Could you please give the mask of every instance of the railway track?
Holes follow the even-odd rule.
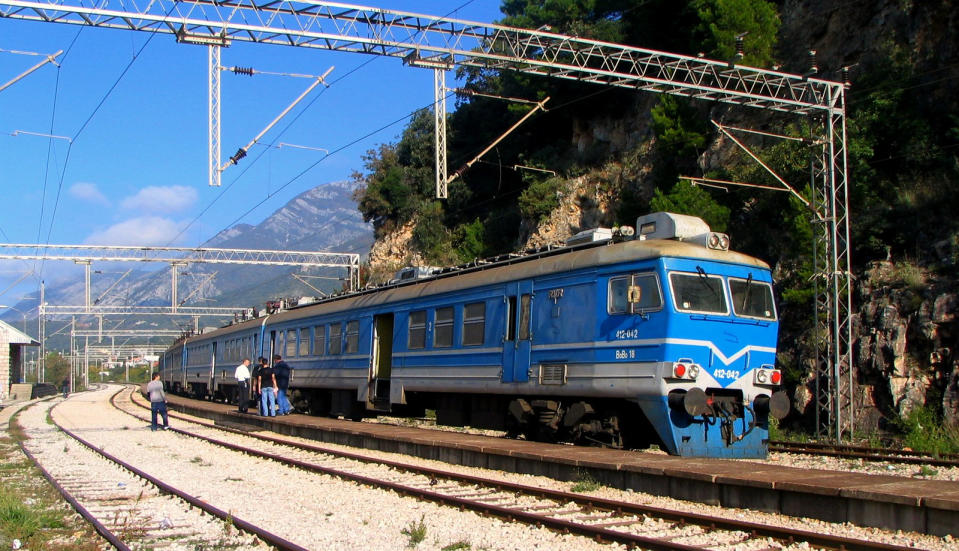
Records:
[[[840,549],[846,551],[904,551],[916,547],[905,547],[699,514],[672,510],[507,482],[357,454],[223,426],[190,418],[196,429],[174,428],[178,432],[220,446],[316,473],[321,473],[427,500],[520,522],[543,526],[566,533],[576,533],[602,542],[615,542],[642,549],[686,551],[708,549],[716,551],[730,549],[755,551],[773,549]],[[129,398],[128,403],[119,403],[115,394],[112,401],[116,407],[145,421],[147,407],[135,391],[121,393]],[[217,437],[201,433],[216,431]]]
[[[81,516],[85,518],[104,539],[121,551],[133,549],[262,549],[268,546],[289,551],[305,551],[303,547],[291,543],[188,494],[107,453],[56,422],[52,411],[62,402],[49,400],[37,403],[21,411],[10,421],[27,436],[19,442],[24,454],[34,462],[48,480]]]
[[[853,459],[863,459],[873,461],[880,461],[943,467],[959,467],[959,454],[952,453],[932,454],[917,451],[888,448],[876,448],[865,446],[845,445],[811,442],[769,441],[769,447],[770,451],[828,456]]]

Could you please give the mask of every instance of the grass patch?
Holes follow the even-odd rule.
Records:
[[[959,427],[944,426],[939,415],[934,409],[927,407],[913,409],[906,417],[897,423],[904,434],[903,445],[913,450],[932,454],[953,453],[959,453]]]
[[[587,471],[580,471],[579,476],[575,483],[571,486],[571,491],[579,493],[594,491],[602,487],[602,484],[598,481]]]
[[[471,550],[472,548],[471,544],[468,541],[462,540],[457,542],[452,543],[442,548],[441,551],[456,551]]]
[[[421,519],[417,522],[411,521],[409,525],[400,532],[408,537],[407,548],[414,548],[426,539],[427,527],[424,521],[425,516],[421,516]]]
[[[65,549],[80,551],[90,551],[102,549],[103,541],[82,518],[73,511],[60,495],[46,480],[41,473],[20,451],[17,441],[8,437],[0,437],[0,528],[0,548],[12,549],[14,539],[19,540],[23,549]],[[23,434],[22,429],[15,423],[11,423],[10,435]]]

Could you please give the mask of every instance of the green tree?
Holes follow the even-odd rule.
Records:
[[[660,190],[656,190],[653,198],[650,203],[650,208],[652,212],[664,211],[701,217],[710,227],[712,231],[725,232],[728,223],[730,212],[728,208],[718,203],[706,192],[684,180],[676,183],[668,194],[664,194]]]
[[[699,22],[694,31],[694,40],[708,57],[724,60],[732,60],[736,50],[736,36],[743,36],[744,56],[740,64],[757,67],[767,67],[772,64],[780,21],[776,6],[771,2],[763,0],[695,0],[691,3],[698,16]]]

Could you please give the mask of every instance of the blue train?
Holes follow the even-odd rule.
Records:
[[[374,415],[419,416],[432,409],[439,424],[503,430],[529,439],[634,448],[657,444],[673,455],[720,457],[765,457],[770,418],[782,418],[790,409],[775,362],[778,325],[769,266],[757,259],[728,250],[728,236],[713,232],[697,217],[657,212],[637,219],[637,227],[581,233],[567,246],[444,270],[408,269],[386,285],[250,319],[175,343],[161,358],[161,374],[170,389],[199,397],[237,401],[233,370],[243,357],[282,355],[293,369],[291,391],[299,411],[355,419]]]

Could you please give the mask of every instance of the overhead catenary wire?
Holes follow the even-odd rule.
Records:
[[[323,157],[292,178],[275,191],[271,192],[261,201],[246,211],[238,218],[226,225],[221,231],[228,229],[283,189],[297,180],[324,160],[349,147],[405,120],[416,113],[432,106],[434,102],[430,102],[427,106],[415,110],[408,115],[380,127],[373,131],[331,151]],[[175,242],[223,197],[270,148],[264,148],[230,183],[222,187],[220,193],[195,217],[187,224],[168,242],[168,246]],[[373,56],[328,83],[327,88],[331,87],[382,57],[378,56]],[[324,89],[310,100],[305,106],[278,134],[274,141],[278,140],[323,94]],[[443,16],[447,17],[473,3],[476,0],[468,0]]]

